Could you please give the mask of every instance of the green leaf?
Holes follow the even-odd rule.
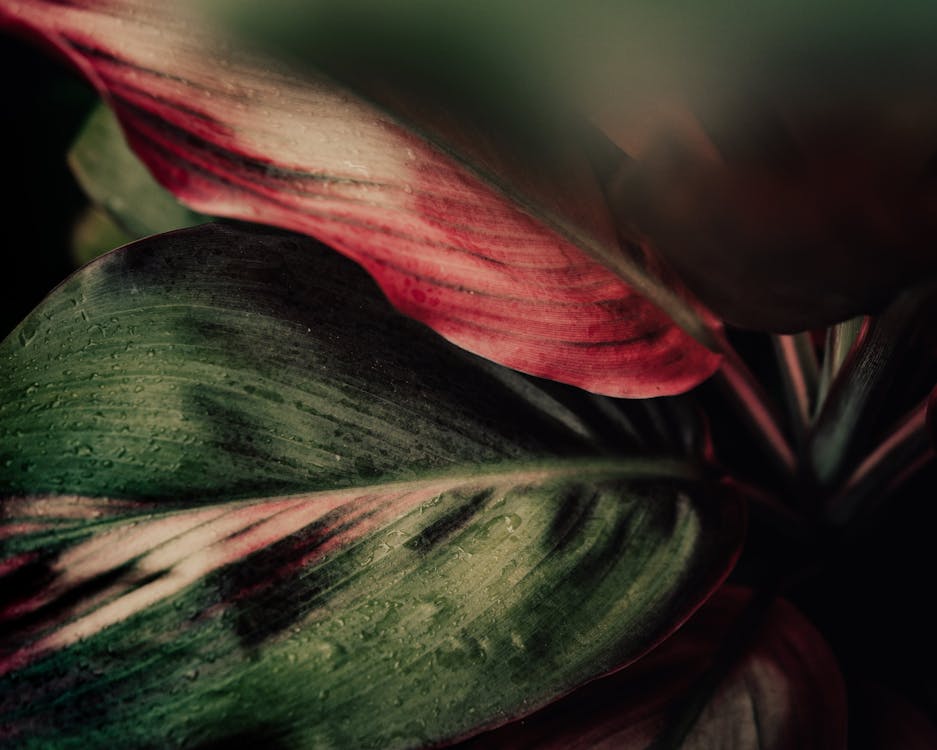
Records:
[[[130,235],[113,220],[111,216],[96,206],[88,206],[76,220],[72,228],[71,245],[71,256],[77,268],[102,254],[121,245],[126,244],[136,238]]]
[[[68,162],[78,183],[91,200],[109,214],[121,229],[134,239],[207,222],[211,218],[186,208],[167,190],[157,182],[127,144],[116,116],[103,104],[97,104],[72,146],[68,156]]]
[[[936,287],[932,284],[916,291],[903,294],[864,331],[855,347],[840,367],[816,416],[809,435],[807,459],[815,478],[822,486],[831,487],[843,480],[851,465],[863,459],[863,453],[875,452],[895,427],[889,420],[889,416],[915,410],[933,384],[933,369],[930,358],[921,354],[933,349],[937,340],[929,323],[937,309]]]
[[[871,326],[871,320],[863,315],[839,323],[828,328],[824,348],[820,373],[819,388],[816,404],[817,414],[822,408],[832,383],[849,358],[858,349]]]
[[[1,610],[0,709],[6,742],[23,747],[157,746],[401,747],[452,739],[523,714],[638,656],[666,636],[720,584],[738,553],[743,523],[740,500],[720,497],[681,459],[611,457],[573,410],[547,397],[532,380],[522,388],[393,311],[361,271],[304,237],[208,224],[143,241],[101,257],[64,283],[0,346],[0,485],[8,489],[2,512],[0,570],[7,601]]]

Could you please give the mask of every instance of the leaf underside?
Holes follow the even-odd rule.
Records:
[[[716,496],[685,462],[659,458],[603,459],[573,422],[560,420],[427,330],[393,312],[353,265],[304,238],[253,229],[208,225],[136,243],[97,259],[64,283],[0,345],[0,484],[7,489],[0,525],[0,661],[0,708],[5,744],[15,747],[202,746],[266,743],[275,747],[403,747],[454,739],[527,713],[583,682],[636,658],[674,629],[719,585],[737,556],[744,522],[738,499]]]
[[[92,112],[69,151],[68,160],[70,168],[80,186],[92,201],[109,215],[126,232],[134,239],[207,222],[209,218],[189,210],[182,205],[154,179],[127,145],[118,122],[110,110],[100,103]]]

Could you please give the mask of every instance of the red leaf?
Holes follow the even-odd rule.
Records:
[[[846,689],[831,651],[815,628],[789,603],[778,599],[768,610],[767,617],[751,647],[710,697],[681,747],[730,747],[748,750],[838,750],[846,747]],[[677,634],[639,662],[610,677],[599,680],[522,721],[480,736],[465,746],[490,748],[535,747],[542,749],[613,748],[620,750],[645,750],[675,717],[674,711],[710,665],[751,598],[749,589],[725,585]]]
[[[0,23],[29,30],[60,50],[90,79],[116,110],[133,148],[163,184],[186,204],[205,213],[262,222],[313,235],[362,264],[375,278],[394,305],[466,349],[522,371],[614,396],[642,397],[678,393],[693,387],[716,370],[719,358],[674,323],[670,314],[705,341],[709,330],[694,308],[653,276],[643,260],[622,251],[601,190],[586,158],[567,143],[540,175],[518,167],[515,153],[501,151],[462,123],[422,102],[418,111],[406,107],[408,125],[325,78],[297,77],[255,58],[224,48],[177,3],[134,0],[84,0],[65,4],[38,0],[3,0]]]

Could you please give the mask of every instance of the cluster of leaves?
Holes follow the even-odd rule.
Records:
[[[935,747],[937,731],[900,693],[933,703],[926,652],[919,671],[883,668],[891,633],[908,637],[904,659],[930,636],[907,625],[923,572],[895,591],[875,625],[856,629],[855,614],[905,560],[858,567],[870,544],[895,556],[889,533],[909,543],[934,477],[926,398],[937,379],[930,282],[927,107],[887,111],[835,140],[832,121],[750,107],[741,138],[723,125],[738,104],[697,112],[661,97],[639,128],[619,111],[543,97],[527,75],[480,80],[525,68],[511,57],[426,68],[462,48],[438,26],[404,37],[323,4],[291,5],[288,28],[250,16],[257,39],[273,39],[282,56],[230,34],[212,4],[116,0],[0,0],[0,24],[43,42],[79,70],[103,98],[73,145],[68,163],[93,206],[74,234],[78,249],[110,249],[61,283],[0,345],[0,738],[12,747],[410,747],[464,742],[466,747],[845,748],[850,713],[851,745]],[[885,159],[866,144],[902,136],[904,148]],[[845,585],[843,619],[821,601]],[[724,323],[787,333],[742,333]],[[811,611],[814,625],[788,599]]]

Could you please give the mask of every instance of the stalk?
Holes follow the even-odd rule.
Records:
[[[723,350],[723,361],[722,366],[715,376],[725,391],[733,400],[754,433],[759,436],[773,461],[786,475],[792,478],[796,475],[797,467],[796,457],[780,425],[776,410],[763,389],[749,369],[735,351],[725,342]]]

